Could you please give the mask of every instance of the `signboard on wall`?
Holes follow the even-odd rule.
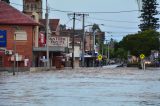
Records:
[[[42,32],[40,32],[39,35],[39,46],[42,47],[46,44],[46,38],[44,33]]]
[[[15,40],[25,40],[26,42],[27,38],[27,33],[24,31],[16,31],[15,34],[16,34],[15,38],[16,36]]]
[[[55,46],[68,47],[69,41],[69,37],[53,36],[50,36],[48,40],[49,41],[48,44],[50,46]]]
[[[0,30],[0,47],[6,47],[7,45],[7,34],[6,30]]]

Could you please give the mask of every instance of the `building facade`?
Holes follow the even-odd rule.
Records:
[[[1,69],[5,68],[9,68],[13,67],[13,66],[16,61],[16,65],[19,67],[28,67],[31,65],[33,57],[32,48],[33,50],[33,39],[32,39],[35,35],[35,26],[36,26],[40,25],[30,17],[28,16],[27,16],[16,9],[8,4],[4,2],[0,1],[0,10],[3,10],[1,11],[0,12],[1,15],[0,20],[0,37],[1,35],[0,44],[0,65]],[[27,63],[25,63],[25,60],[27,60]]]
[[[23,0],[23,12],[28,15],[32,16],[32,15],[35,11],[37,13],[39,18],[42,19],[43,14],[42,10],[43,12],[42,7],[42,0]]]

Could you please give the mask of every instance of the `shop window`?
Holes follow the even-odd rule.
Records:
[[[35,8],[34,8],[36,12],[38,10],[37,7],[36,3],[35,5]]]

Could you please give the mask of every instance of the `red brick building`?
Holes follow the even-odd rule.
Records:
[[[16,60],[18,64],[18,66],[23,67],[25,66],[24,61],[24,59],[28,59],[29,61],[28,63],[32,61],[32,57],[33,55],[32,51],[33,47],[33,40],[35,33],[35,26],[40,25],[36,22],[30,17],[24,14],[18,10],[8,4],[4,2],[0,1],[0,32],[4,32],[6,34],[0,33],[1,38],[5,38],[4,39],[0,39],[0,65],[1,69],[4,68],[9,67],[13,67],[14,57],[17,57],[13,54],[18,53],[18,59]],[[2,43],[6,42],[5,43],[5,44]]]

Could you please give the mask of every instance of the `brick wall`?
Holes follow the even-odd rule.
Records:
[[[16,26],[6,25],[0,25],[0,30],[6,30],[7,32],[7,45],[6,49],[9,50],[14,50],[14,44],[16,45],[16,52],[21,55],[23,55],[23,57],[26,57],[30,59],[28,60],[32,60],[32,44],[33,46],[32,41],[33,43],[32,39],[34,35],[33,28],[33,26],[22,26],[14,27]],[[14,43],[14,32],[16,31],[16,27],[17,28],[20,30],[22,30],[26,32],[27,34],[27,40],[23,41],[16,41],[16,43]],[[9,56],[3,55],[4,59],[4,67],[11,67],[13,66],[13,62],[11,62],[10,57],[12,56]],[[19,61],[19,66],[24,66],[24,62],[22,60],[20,63]]]

